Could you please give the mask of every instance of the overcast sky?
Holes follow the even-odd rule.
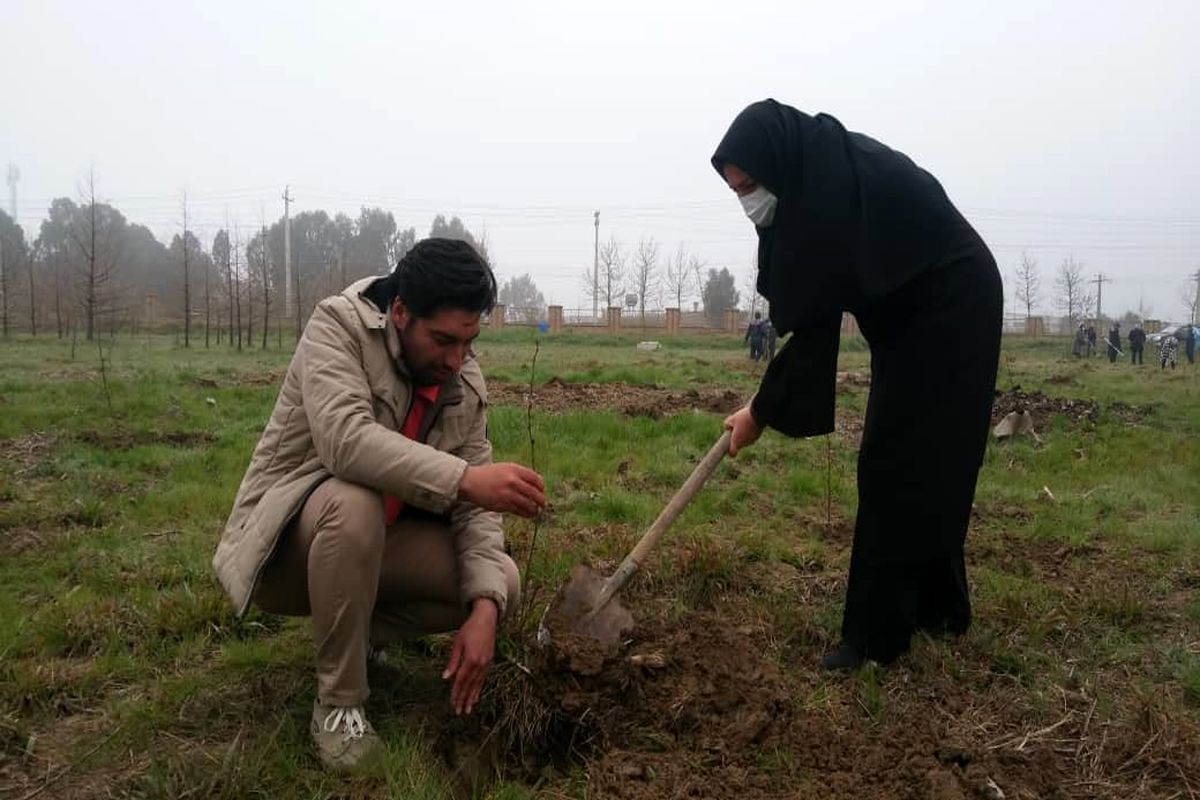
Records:
[[[0,163],[19,166],[19,220],[34,234],[51,197],[76,195],[80,180],[94,164],[100,196],[165,239],[180,228],[180,194],[187,189],[194,226],[207,245],[227,214],[249,227],[282,215],[282,188],[290,184],[297,208],[354,212],[362,204],[383,206],[424,236],[434,213],[458,214],[472,230],[486,229],[500,276],[530,272],[550,302],[589,307],[579,276],[593,263],[593,210],[601,211],[601,238],[614,234],[630,249],[642,235],[656,237],[665,252],[684,242],[710,265],[734,268],[743,286],[753,265],[754,231],[707,161],[731,119],[747,103],[769,96],[810,112],[823,111],[911,156],[936,176],[990,244],[1008,279],[1025,249],[1041,264],[1047,310],[1053,273],[1067,254],[1113,280],[1104,286],[1105,312],[1144,308],[1165,319],[1182,317],[1181,289],[1200,266],[1200,2],[1099,2],[697,2],[394,3],[72,2],[6,0],[0,22],[0,71],[3,75]]]

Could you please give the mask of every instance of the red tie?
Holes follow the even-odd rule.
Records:
[[[433,385],[420,387],[415,390],[411,406],[400,431],[402,435],[414,441],[419,441],[418,437],[426,410],[436,401],[441,386]],[[404,506],[403,502],[393,495],[383,493],[385,517],[385,524],[389,526],[395,522]]]

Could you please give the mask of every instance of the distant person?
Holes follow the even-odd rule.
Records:
[[[749,106],[734,120],[711,161],[736,196],[759,236],[757,290],[769,301],[770,317],[779,335],[792,335],[768,366],[752,403],[727,418],[731,456],[755,442],[767,426],[793,437],[822,435],[833,431],[840,327],[844,310],[854,313],[871,352],[871,386],[858,462],[858,509],[839,646],[821,660],[828,669],[854,669],[867,659],[888,663],[907,651],[915,630],[961,635],[972,619],[963,549],[978,475],[987,441],[999,353],[1003,299],[1002,282],[992,255],[934,177],[905,156],[823,114],[812,116],[769,99]],[[933,342],[939,347],[936,360],[916,357]]]
[[[1088,343],[1088,334],[1083,323],[1080,323],[1077,330],[1073,341],[1072,354],[1077,358],[1082,358],[1085,352],[1090,353],[1091,347]]]
[[[1163,335],[1159,341],[1160,357],[1160,369],[1164,369],[1169,365],[1172,370],[1176,369],[1178,341],[1174,335]]]
[[[1088,325],[1086,332],[1087,352],[1087,357],[1091,358],[1096,355],[1097,347],[1097,332],[1094,325]]]
[[[1107,350],[1110,363],[1114,363],[1120,353],[1120,328],[1119,323],[1114,322],[1108,333],[1108,337],[1106,342],[1108,350]]]
[[[480,329],[480,317],[495,304],[496,282],[491,269],[470,244],[432,237],[416,244],[388,276],[363,279],[317,305],[297,346],[272,413],[245,474],[213,561],[216,573],[240,615],[253,602],[266,612],[312,617],[318,691],[309,727],[321,762],[332,769],[352,770],[381,746],[366,715],[368,647],[426,633],[457,630],[443,678],[451,681],[450,702],[455,713],[472,713],[493,656],[498,621],[517,607],[519,571],[504,550],[501,511],[532,517],[545,505],[542,480],[536,472],[513,463],[492,464],[487,430],[485,385],[470,348]]]
[[[748,324],[744,339],[744,343],[749,341],[750,353],[750,358],[757,362],[762,357],[764,344],[764,332],[762,326],[762,316],[761,312],[755,312],[753,321]]]
[[[1196,348],[1196,326],[1188,324],[1185,338],[1185,353],[1189,364],[1195,364]]]
[[[1138,365],[1143,364],[1143,351],[1146,335],[1144,329],[1139,321],[1129,332],[1128,336],[1131,360],[1131,364]]]
[[[769,318],[763,321],[765,357],[768,362],[774,359],[778,336],[777,332],[774,327]]]

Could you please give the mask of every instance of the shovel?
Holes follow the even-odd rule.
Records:
[[[545,646],[553,635],[572,632],[593,638],[606,645],[614,645],[633,628],[633,615],[622,605],[616,595],[640,568],[648,555],[697,492],[704,484],[728,451],[731,433],[726,430],[700,462],[613,574],[605,578],[584,564],[575,565],[567,584],[559,591],[543,615],[538,633],[538,641]]]

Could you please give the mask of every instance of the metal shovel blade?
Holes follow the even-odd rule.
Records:
[[[598,608],[606,581],[605,577],[586,565],[580,563],[573,568],[568,582],[559,590],[543,618],[542,630],[539,630],[539,638],[561,638],[564,634],[573,633],[590,637],[606,645],[617,645],[634,627],[633,617],[616,596],[611,597],[602,607]]]
[[[633,616],[619,601],[618,592],[639,569],[652,549],[713,472],[728,450],[731,434],[726,430],[696,466],[687,479],[612,575],[606,578],[583,564],[576,565],[567,584],[561,588],[543,616],[538,632],[538,642],[545,645],[557,635],[561,636],[569,632],[591,637],[605,645],[616,645],[634,626]]]

